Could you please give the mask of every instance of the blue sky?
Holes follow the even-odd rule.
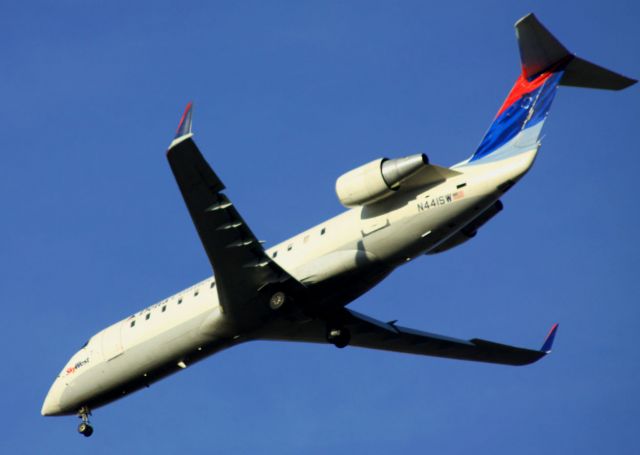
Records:
[[[471,155],[520,70],[512,23],[531,10],[576,54],[629,76],[640,77],[640,7],[635,1],[585,2],[487,1],[480,3],[403,1],[246,2],[59,2],[3,4],[0,130],[5,141],[0,158],[0,193],[2,200],[0,287],[4,312],[0,325],[5,367],[0,377],[1,453],[241,453],[427,453],[638,453],[640,357],[636,350],[640,308],[637,178],[639,168],[637,126],[640,115],[640,88],[617,93],[561,88],[548,120],[542,150],[532,172],[504,198],[505,209],[473,241],[448,253],[411,262],[352,305],[353,309],[408,326],[464,338],[481,337],[536,348],[553,322],[561,323],[553,355],[532,366],[518,368],[451,361],[352,348],[257,342],[226,351],[94,414],[95,435],[87,441],[75,433],[75,417],[45,418],[38,413],[49,385],[68,358],[92,333],[207,276],[210,268],[163,155],[187,101],[195,100],[194,129],[199,146],[228,188],[228,193],[256,234],[272,245],[341,211],[333,186],[341,173],[377,157],[426,152],[434,164],[451,165]]]

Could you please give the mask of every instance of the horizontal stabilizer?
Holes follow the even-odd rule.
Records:
[[[637,81],[609,70],[578,57],[574,57],[571,62],[567,65],[564,75],[560,82],[560,85],[588,88],[592,88],[614,90],[622,90],[636,83]]]

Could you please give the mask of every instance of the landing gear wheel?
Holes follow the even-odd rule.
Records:
[[[86,437],[92,436],[93,432],[93,427],[87,423],[83,422],[78,426],[78,432]]]
[[[284,304],[286,301],[286,296],[284,292],[279,291],[279,292],[274,293],[271,297],[269,301],[269,305],[272,310],[277,310],[281,308]]]
[[[89,423],[89,416],[92,414],[87,406],[83,406],[78,412],[78,416],[82,421],[79,425],[77,429],[79,433],[87,437],[91,436],[93,433],[93,427]]]
[[[345,328],[332,328],[327,330],[327,341],[337,347],[341,349],[345,347],[349,344],[351,338],[350,331]]]

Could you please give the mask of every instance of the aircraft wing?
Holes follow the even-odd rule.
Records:
[[[242,218],[233,204],[223,192],[225,186],[203,157],[192,138],[191,126],[192,104],[189,102],[180,122],[176,135],[167,152],[167,158],[197,231],[213,269],[221,305],[225,311],[232,310],[256,297],[259,290],[270,283],[280,283],[293,280],[297,286],[303,286],[291,277],[267,256],[261,244]]]
[[[510,365],[525,365],[535,362],[550,352],[558,325],[553,325],[540,351],[516,347],[476,338],[468,340],[459,339],[425,332],[400,326],[392,322],[386,323],[345,308],[334,320],[352,333],[349,346],[455,359]],[[277,329],[277,335],[268,335],[264,338],[287,341],[326,343],[326,322],[318,319],[291,327],[287,330]]]

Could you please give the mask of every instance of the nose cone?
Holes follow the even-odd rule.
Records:
[[[62,412],[60,401],[61,395],[61,390],[62,386],[59,379],[56,379],[52,385],[45,399],[40,413],[44,416],[51,416],[60,415]]]

